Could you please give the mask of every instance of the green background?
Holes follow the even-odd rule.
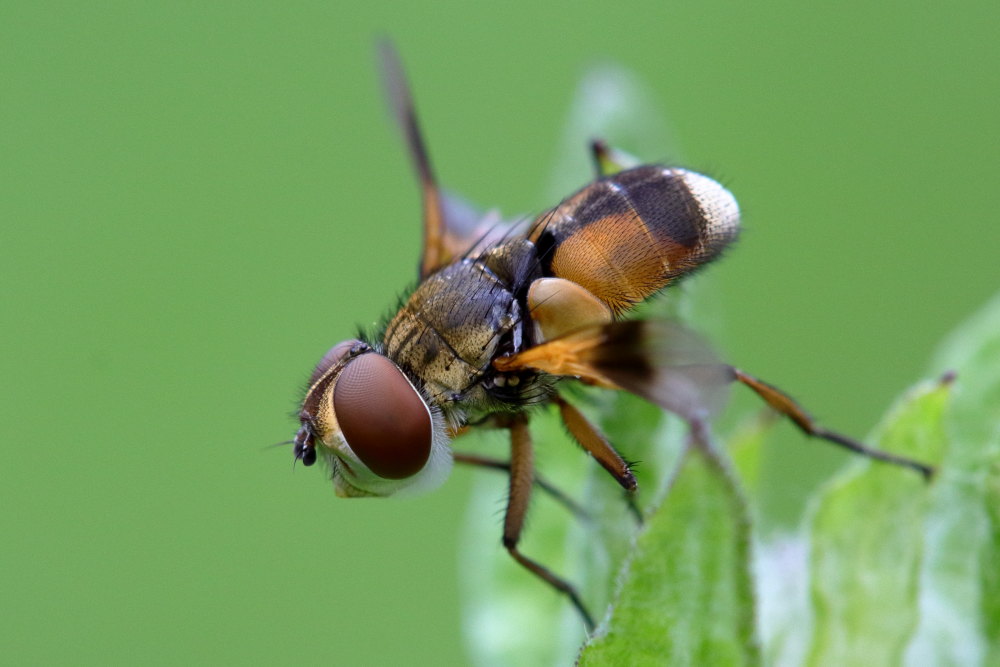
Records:
[[[291,435],[298,388],[327,347],[382,316],[414,274],[419,236],[417,190],[381,99],[371,46],[378,33],[394,37],[410,72],[438,175],[474,201],[512,213],[541,210],[569,100],[586,66],[614,59],[649,82],[688,164],[730,185],[743,207],[746,231],[736,249],[710,272],[724,323],[715,338],[729,359],[795,394],[830,426],[863,435],[899,391],[922,376],[937,340],[999,287],[1000,55],[997,3],[696,3],[507,3],[497,8],[455,2],[362,9],[359,3],[1,3],[0,8],[0,308],[1,323],[0,651],[10,662],[286,662],[336,664],[462,663],[457,545],[469,480],[460,470],[436,493],[408,501],[340,501],[318,468],[292,470],[290,450],[264,448]],[[797,520],[804,494],[844,459],[782,427],[767,450],[765,510],[777,524]],[[663,160],[674,147],[648,146],[642,157]]]

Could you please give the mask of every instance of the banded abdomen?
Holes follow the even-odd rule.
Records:
[[[714,259],[737,235],[739,227],[739,209],[734,197],[719,183],[703,175],[683,169],[651,165],[630,169],[594,182],[538,218],[530,238],[537,245],[544,275],[568,280],[585,288],[609,307],[614,315],[618,316],[672,282]]]

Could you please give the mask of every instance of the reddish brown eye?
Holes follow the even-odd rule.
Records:
[[[349,353],[353,346],[360,342],[356,340],[348,340],[339,343],[330,348],[317,365],[312,374],[308,385],[311,386],[328,370]]]
[[[366,353],[349,362],[340,375],[334,390],[334,410],[342,432],[348,444],[361,461],[379,476],[388,479],[400,479],[412,476],[421,470],[429,457],[432,438],[432,427],[430,413],[422,398],[392,361],[380,354]]]

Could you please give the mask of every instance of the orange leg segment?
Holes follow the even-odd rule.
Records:
[[[824,439],[854,452],[876,460],[910,468],[921,474],[925,480],[930,480],[935,472],[933,467],[910,459],[868,447],[846,436],[819,426],[811,416],[792,398],[777,388],[733,367],[734,378],[754,391],[772,408],[789,419],[808,436]]]
[[[564,423],[572,436],[582,448],[594,458],[604,469],[608,471],[623,488],[631,492],[636,491],[637,485],[635,477],[628,465],[606,438],[580,411],[560,397],[556,396],[553,400],[559,408],[561,417]]]

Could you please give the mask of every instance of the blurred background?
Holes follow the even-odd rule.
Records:
[[[438,492],[414,500],[340,501],[319,468],[293,470],[290,449],[265,447],[290,436],[300,387],[326,348],[382,317],[414,277],[420,233],[418,195],[406,157],[385,111],[373,58],[374,37],[392,35],[409,72],[439,178],[474,201],[512,213],[535,213],[555,203],[546,194],[575,86],[588,67],[613,60],[648,82],[674,143],[640,150],[648,160],[678,159],[727,183],[743,206],[746,232],[735,249],[709,272],[722,321],[713,337],[728,359],[795,394],[828,425],[863,436],[902,389],[931,372],[926,362],[941,337],[999,288],[1000,64],[996,2],[804,5],[794,2],[504,4],[503,8],[465,3],[208,3],[12,3],[0,4],[0,299],[4,349],[0,359],[0,535],[0,650],[10,662],[297,662],[301,664],[461,664],[463,653],[456,568],[469,478],[461,469]],[[845,459],[781,426],[767,449],[762,506],[773,525],[794,525],[808,493]]]

